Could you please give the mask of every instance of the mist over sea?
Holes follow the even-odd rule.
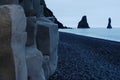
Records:
[[[105,28],[91,28],[89,29],[59,29],[60,32],[64,32],[71,33],[79,35],[88,36],[98,38],[110,40],[120,42],[120,28],[107,29]]]

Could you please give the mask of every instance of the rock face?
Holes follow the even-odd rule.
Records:
[[[28,37],[27,42],[26,46],[27,45],[29,49],[27,50],[27,54],[29,57],[31,53],[31,57],[30,56],[29,61],[27,58],[28,73],[30,80],[45,80],[49,78],[55,71],[57,66],[57,62],[58,58],[57,54],[58,38],[59,40],[58,35],[59,37],[58,32],[58,25],[54,23],[54,18],[52,17],[45,17],[44,14],[44,9],[43,5],[39,5],[41,4],[38,5],[41,11],[41,13],[38,13],[40,12],[36,10],[37,14],[34,19],[33,19],[29,17],[33,17],[35,15],[30,15],[28,16],[28,20],[26,21],[28,21],[27,25],[28,23],[27,29]],[[37,66],[38,64],[38,67],[34,66],[34,64],[35,62]],[[36,57],[35,54],[35,48],[36,50]],[[34,58],[32,58],[33,54],[34,56]],[[33,51],[30,50],[32,49]],[[43,61],[42,63],[40,62]],[[30,6],[32,6],[31,4]],[[34,47],[34,51],[33,49]],[[41,54],[43,55],[40,55]]]
[[[62,23],[58,21],[56,17],[54,15],[52,11],[46,7],[44,7],[44,15],[47,17],[54,17],[55,19],[54,23],[55,22],[57,25],[58,23],[58,28],[66,28],[68,27],[64,27]]]
[[[43,11],[45,17],[54,17],[55,19],[54,23],[57,24],[58,24],[58,28],[66,28],[68,27],[64,27],[62,23],[58,21],[56,17],[55,17],[53,13],[46,5],[45,1],[44,0],[40,0],[40,5],[43,5],[43,9],[44,13]],[[20,4],[21,3],[27,14],[26,13],[27,16],[36,15],[37,13],[34,9],[33,11],[33,6],[30,7],[31,4],[32,6],[32,2],[25,0],[27,1],[23,0],[19,0]],[[30,5],[25,5],[25,4],[29,4]],[[23,5],[23,3],[24,3],[24,4]]]
[[[44,6],[46,6],[45,3],[43,3],[41,2],[45,2],[41,0],[37,1],[36,1],[32,3],[32,2],[23,1],[23,3],[22,5],[25,11],[26,17],[27,15],[27,28],[26,30],[28,34],[26,46],[27,48],[27,61],[28,75],[30,79],[31,80],[45,80],[47,79],[54,73],[57,66],[57,62],[58,58],[57,54],[58,38],[59,40],[58,29],[58,25],[54,23],[55,19],[54,17],[48,17],[44,16]],[[31,14],[31,11],[33,11],[37,14]],[[38,66],[34,66],[34,62],[36,65]],[[42,4],[38,4],[38,2],[39,2]],[[32,15],[29,15],[30,14]]]
[[[83,16],[81,20],[78,24],[78,28],[90,28],[87,21],[87,16]]]
[[[26,17],[25,17],[23,9],[19,6],[13,5],[7,6],[9,5],[3,5],[5,6],[0,6],[0,80],[27,80],[27,72],[25,56],[25,50],[26,34],[25,30],[26,24]]]
[[[3,4],[18,4],[19,2],[19,0],[0,0],[0,5]]]
[[[26,50],[26,59],[27,65],[28,75],[30,80],[45,80],[45,77],[42,65],[43,63],[43,55],[41,51],[37,49],[36,42],[36,37],[35,39],[36,35],[36,31],[37,25],[35,24],[36,20],[36,18],[34,17],[28,17],[27,20],[27,28],[26,29],[27,33],[27,37]]]
[[[55,17],[53,13],[46,5],[44,0],[41,0],[41,5],[45,6],[44,7],[44,16],[47,17],[54,17],[55,19],[54,23],[57,24],[58,24],[58,28],[66,28],[68,27],[64,27],[62,23],[58,21],[56,17]]]
[[[55,22],[56,20],[57,19],[53,16],[47,16],[46,18],[44,11],[44,6],[46,6],[44,0],[34,0],[33,2],[30,0],[19,0],[19,4],[23,6],[22,7],[18,5],[3,5],[6,4],[18,4],[18,1],[14,2],[10,1],[6,2],[8,0],[2,1],[1,0],[0,13],[0,80],[47,80],[55,71],[57,66],[58,56],[57,54],[59,37],[58,26]]]
[[[40,51],[42,51],[45,58],[45,62],[44,62],[43,66],[45,73],[47,79],[54,73],[56,68],[57,68],[58,55],[57,54],[57,49],[59,37],[57,36],[59,36],[57,24],[55,24],[51,21],[44,17],[41,17],[41,21],[40,19],[37,23],[38,27],[37,36],[36,35],[37,39],[36,38],[37,42],[37,46]]]
[[[6,9],[5,11],[5,8],[1,8],[0,6],[0,80],[15,80],[15,67],[13,59],[13,54],[11,46],[10,42],[11,44],[11,26],[10,28],[11,24],[10,19],[10,15],[6,14],[9,13],[9,10]],[[6,64],[7,63],[9,64]]]
[[[112,28],[111,23],[111,17],[110,19],[109,17],[108,22],[107,28],[110,29]]]

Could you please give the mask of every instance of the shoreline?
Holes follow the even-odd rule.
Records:
[[[59,58],[58,63],[58,67],[55,74],[52,76],[51,76],[49,80],[119,80],[120,78],[120,42],[113,41],[101,39],[89,37],[67,33],[60,32],[59,50],[58,52]]]
[[[88,36],[84,35],[77,34],[66,32],[60,32],[58,33],[62,33],[74,35],[83,37],[96,39],[98,40],[102,40],[110,42],[109,41],[111,42],[120,43],[119,41],[106,38],[102,37],[91,36],[87,35]]]
[[[89,29],[59,29],[60,32],[68,33],[78,35],[82,35],[83,36],[96,38],[108,40],[120,42],[120,38],[118,34],[119,34],[119,30],[120,28],[109,29],[99,28],[91,28]]]

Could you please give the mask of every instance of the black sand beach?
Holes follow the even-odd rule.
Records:
[[[94,38],[82,36],[72,34],[64,33],[60,32],[59,50],[58,52],[59,58],[58,63],[58,67],[54,75],[50,77],[50,79],[48,80],[120,80],[120,42],[117,42],[106,40]]]

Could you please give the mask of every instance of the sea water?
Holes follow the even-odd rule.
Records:
[[[92,28],[90,29],[59,29],[60,32],[64,32],[71,33],[79,35],[88,36],[98,38],[110,40],[120,42],[120,28],[107,29],[103,28]]]

